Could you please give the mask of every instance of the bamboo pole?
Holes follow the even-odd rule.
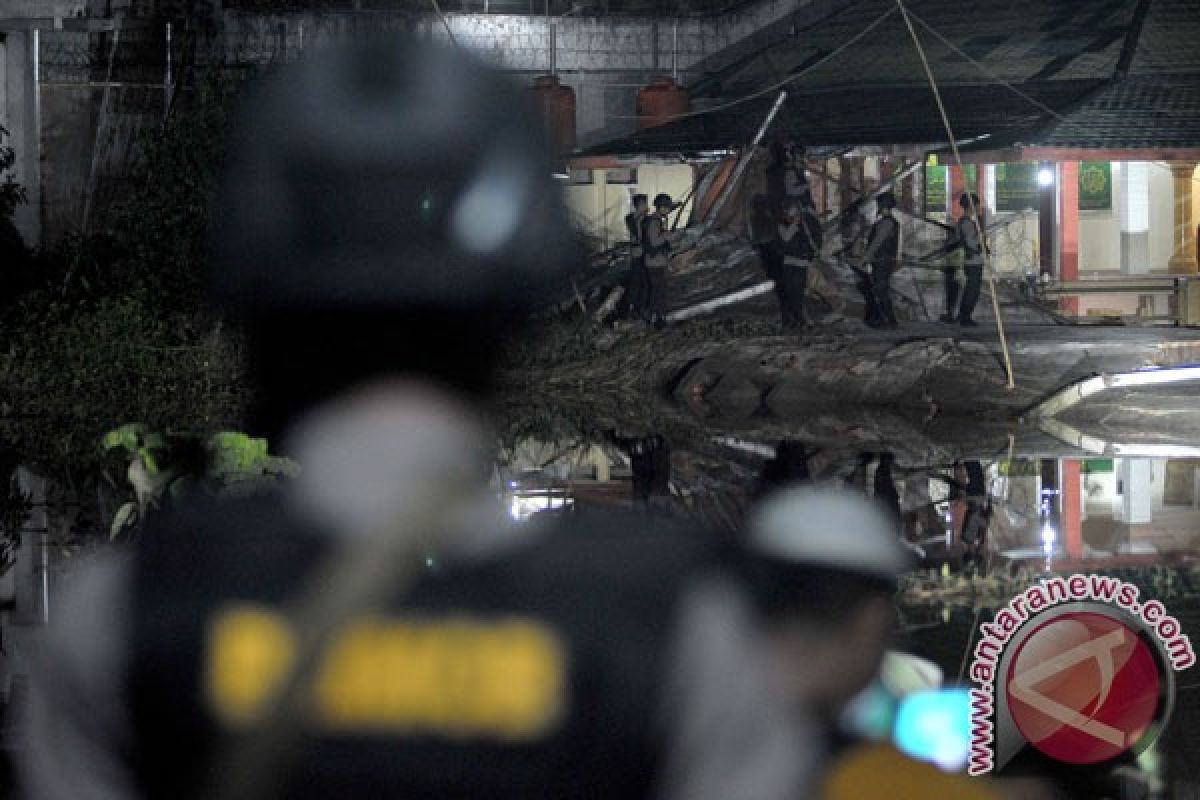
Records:
[[[994,314],[1002,351],[1007,378],[1007,388],[1011,390],[1015,388],[1014,375],[992,270],[989,249],[986,245],[985,232],[979,222],[979,213],[974,194],[968,190],[966,193],[984,258],[984,266],[990,288]],[[942,119],[956,164],[961,169],[963,165],[959,149],[935,79],[924,50],[909,16],[903,0],[895,0],[908,29],[922,63]]]

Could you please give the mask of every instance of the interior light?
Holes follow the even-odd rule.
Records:
[[[1055,175],[1053,169],[1046,167],[1042,167],[1038,169],[1037,177],[1039,186],[1046,187],[1053,186],[1055,179]]]

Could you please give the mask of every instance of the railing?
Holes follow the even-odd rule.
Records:
[[[1179,326],[1200,327],[1200,275],[1139,275],[1114,278],[1057,281],[1041,286],[1039,292],[1047,297],[1075,296],[1093,294],[1164,294],[1170,297],[1168,314],[1148,317],[1139,317],[1139,321],[1165,321]]]

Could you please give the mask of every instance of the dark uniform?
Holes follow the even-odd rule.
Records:
[[[665,222],[666,211],[661,209],[656,199],[655,212],[647,216],[642,223],[642,239],[647,275],[647,301],[646,306],[649,310],[651,321],[657,326],[664,323],[667,310],[667,274],[671,249]],[[667,203],[669,209],[670,203],[669,197]]]
[[[776,281],[776,292],[779,299],[783,328],[788,329],[808,325],[804,305],[805,291],[808,279],[808,269],[819,252],[822,241],[822,230],[819,222],[811,210],[805,209],[795,220],[778,224],[779,247],[783,258]]]
[[[761,266],[769,279],[776,280],[782,258],[780,253],[777,223],[771,212],[768,198],[764,195],[757,195],[754,200],[750,224],[750,234],[753,245],[759,257]]]
[[[899,249],[899,223],[890,213],[881,215],[871,227],[864,259],[871,264],[871,286],[873,303],[868,304],[868,323],[896,327],[897,321],[890,293],[890,281],[896,269]]]
[[[981,464],[975,460],[964,462],[968,481],[965,490],[966,508],[961,536],[964,547],[964,565],[972,565],[978,570],[982,571],[986,564],[986,549],[987,533],[992,513],[992,508],[989,500],[985,474]]]
[[[625,216],[625,224],[630,240],[630,268],[626,306],[629,316],[636,318],[644,318],[648,316],[647,301],[649,280],[646,270],[645,256],[642,244],[642,225],[646,215],[645,210],[631,212]]]
[[[688,531],[646,533],[642,522],[581,514],[492,558],[452,562],[348,626],[318,669],[310,690],[310,725],[267,796],[292,798],[367,797],[443,798],[650,797],[670,737],[671,689],[671,637],[694,577],[721,558],[713,541]],[[132,565],[132,660],[128,667],[130,722],[136,734],[129,757],[143,798],[183,798],[183,788],[203,785],[222,750],[224,732],[244,724],[273,687],[263,668],[285,657],[297,635],[284,611],[295,591],[292,575],[311,575],[330,554],[335,539],[309,521],[280,514],[281,497],[201,507],[161,521],[147,536]]]
[[[777,142],[772,145],[771,151],[772,159],[765,172],[768,200],[772,214],[781,215],[789,202],[811,203],[811,188],[808,182],[804,161],[804,149]]]
[[[964,251],[964,269],[966,283],[960,299],[957,271],[953,266],[944,267],[946,309],[940,321],[949,323],[956,322],[970,326],[975,325],[973,314],[980,295],[985,261],[986,242],[982,236],[982,224],[971,216],[969,202],[964,194],[960,201],[963,212],[956,223],[950,242],[940,251],[948,253],[960,248]],[[976,208],[980,208],[978,200],[975,201]]]

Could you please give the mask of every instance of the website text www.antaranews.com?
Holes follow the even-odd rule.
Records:
[[[1045,579],[1021,592],[997,613],[993,621],[980,626],[981,637],[974,648],[970,677],[977,686],[970,690],[971,708],[971,746],[968,773],[981,776],[994,768],[994,736],[995,685],[999,662],[1015,632],[1032,617],[1063,603],[1093,601],[1112,605],[1129,613],[1160,641],[1173,669],[1178,672],[1192,666],[1196,660],[1190,641],[1176,618],[1168,614],[1163,604],[1157,600],[1140,603],[1138,586],[1110,576],[1076,574]]]

